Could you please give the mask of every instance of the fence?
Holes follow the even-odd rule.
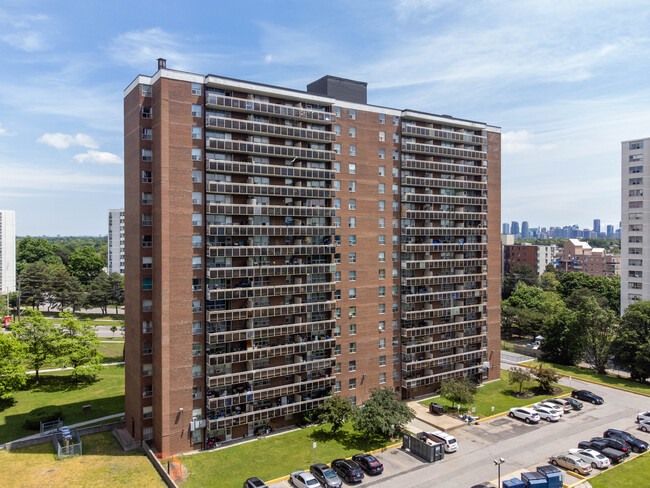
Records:
[[[4,446],[8,451],[34,445],[51,442],[51,437],[47,437],[34,436],[25,439],[7,442]],[[97,426],[84,427],[77,429],[80,437],[81,436],[97,433],[125,427],[125,422],[122,421],[112,423],[96,425]]]
[[[415,455],[430,463],[444,459],[444,444],[442,443],[436,444],[432,446],[409,434],[403,434],[403,448],[408,449]]]
[[[47,422],[40,422],[40,435],[45,436],[49,435],[56,431],[61,427],[62,427],[63,423],[61,419],[56,419],[58,420]]]
[[[68,459],[78,455],[82,456],[82,443],[77,429],[73,429],[69,430],[64,427],[61,430],[52,434],[52,441],[58,456],[59,460]]]
[[[147,443],[146,441],[142,441],[142,447],[144,450],[146,455],[156,470],[160,475],[166,485],[170,488],[178,488],[174,480],[168,472],[165,465],[164,467],[159,460],[158,454],[154,453]]]

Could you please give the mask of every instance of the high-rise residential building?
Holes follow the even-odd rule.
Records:
[[[527,221],[523,221],[522,224],[521,228],[521,232],[522,238],[528,238],[529,236],[529,225]]]
[[[11,210],[0,210],[0,294],[4,295],[16,291],[16,246],[15,223],[15,211]]]
[[[650,169],[650,138],[641,139],[622,142],[621,183],[621,220],[620,226],[621,246],[621,313],[623,313],[629,304],[642,300],[650,300],[650,210],[650,179],[647,175]]]
[[[614,225],[610,225],[612,224],[608,225],[607,225],[606,229],[607,231],[606,233],[608,238],[614,237]]]
[[[511,233],[515,235],[521,234],[520,233],[520,231],[519,222],[515,221],[512,221],[511,224]]]
[[[227,440],[254,434],[267,425],[274,429],[295,424],[303,413],[321,405],[330,395],[340,395],[360,405],[375,387],[391,387],[404,399],[434,393],[444,379],[465,376],[479,380],[499,378],[500,320],[500,129],[483,123],[415,111],[368,105],[365,83],[327,76],[302,91],[224,77],[168,70],[161,59],[154,76],[138,76],[125,91],[126,352],[126,429],[135,440],[148,439],[162,452],[177,452],[200,447],[208,434]]]
[[[510,224],[508,223],[502,223],[502,234],[510,234]]]
[[[517,264],[526,264],[534,268],[539,275],[544,274],[547,264],[552,263],[557,252],[557,246],[551,246],[535,245],[527,243],[521,244],[507,244],[503,246],[503,274],[509,273],[513,266]]]
[[[108,215],[108,273],[117,273],[124,274],[125,258],[124,223],[124,208],[120,209],[110,209]],[[142,225],[147,225],[143,220]]]
[[[601,231],[601,223],[600,219],[594,219],[593,222],[593,231],[597,233],[600,233]]]

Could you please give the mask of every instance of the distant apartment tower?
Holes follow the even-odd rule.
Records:
[[[124,92],[126,256],[126,429],[135,440],[151,440],[159,451],[176,452],[201,447],[208,434],[227,440],[253,435],[266,424],[276,429],[295,424],[304,412],[314,409],[332,395],[340,395],[360,405],[375,387],[390,387],[405,399],[435,392],[443,380],[463,376],[479,381],[499,378],[500,314],[500,129],[483,123],[415,111],[367,105],[365,83],[326,76],[302,91],[222,77],[167,70],[162,59],[155,76],[138,76]]]
[[[575,239],[569,239],[565,243],[562,251],[559,256],[558,269],[565,272],[578,271],[586,273],[592,276],[600,276],[611,277],[621,274],[620,263],[621,265],[621,257],[607,252],[602,248],[592,248],[588,243]]]
[[[600,233],[601,231],[601,223],[600,219],[594,219],[593,222],[593,231],[597,233]]]
[[[503,246],[503,274],[509,273],[513,265],[520,264],[526,264],[534,268],[539,275],[545,272],[546,267],[549,263],[553,263],[553,260],[556,253],[556,246],[547,246],[527,244],[509,244]]]
[[[125,259],[124,230],[124,208],[120,209],[110,209],[108,215],[108,274],[115,273],[124,274]]]
[[[508,223],[503,223],[502,226],[502,234],[507,235],[505,234],[510,234],[510,224]]]
[[[16,291],[16,246],[15,223],[15,211],[11,210],[0,210],[0,294],[5,295]]]
[[[520,232],[519,222],[515,221],[512,221],[510,230],[513,235],[517,235],[521,233]]]
[[[610,238],[614,237],[615,234],[614,229],[614,225],[609,224],[609,225],[606,226],[606,233],[608,238]]]
[[[527,221],[523,221],[522,223],[521,230],[521,234],[522,238],[527,238],[530,236],[529,233],[529,224]]]
[[[621,175],[622,186],[621,201],[621,222],[620,227],[621,247],[621,314],[632,302],[650,300],[650,179],[648,175],[650,171],[650,138],[641,139],[622,142],[622,152]]]

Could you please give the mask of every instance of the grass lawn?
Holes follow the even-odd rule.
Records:
[[[123,361],[123,356],[124,342],[101,342],[98,349],[104,356],[102,362],[105,363],[119,362]]]
[[[221,488],[240,488],[244,480],[255,475],[266,481],[287,475],[296,470],[307,469],[314,461],[313,442],[317,442],[316,457],[317,462],[329,463],[334,459],[380,448],[391,443],[381,439],[369,439],[364,435],[353,430],[352,424],[348,423],[336,435],[332,434],[329,424],[304,429],[231,447],[217,451],[185,456],[180,459],[187,468],[190,474],[189,478],[182,484],[182,488],[217,486]]]
[[[46,487],[50,488],[87,487],[135,487],[152,488],[165,486],[154,468],[141,450],[124,452],[111,434],[108,432],[82,437],[83,456],[61,461],[57,459],[52,442],[11,451],[0,451],[0,464],[10,467],[10,471],[3,476],[2,486],[7,488],[14,487]]]
[[[71,424],[124,411],[124,366],[110,366],[104,368],[99,376],[97,381],[91,384],[75,384],[71,381],[69,372],[42,373],[39,386],[32,385],[33,377],[30,377],[28,385],[31,389],[15,392],[13,401],[0,404],[0,443],[2,443],[36,433],[23,427],[25,414],[38,407],[49,405],[58,405],[62,407],[64,424]],[[83,415],[81,406],[91,404],[91,414]]]
[[[648,472],[650,469],[650,455],[642,455],[613,469],[608,470],[588,480],[593,488],[636,488],[646,486]]]
[[[644,384],[625,378],[610,374],[598,374],[593,370],[575,366],[567,366],[537,361],[531,361],[526,363],[527,365],[534,366],[541,364],[552,367],[559,373],[565,374],[577,378],[581,378],[602,383],[609,385],[627,389],[639,393],[650,395],[650,384]]]
[[[487,383],[478,389],[474,399],[474,405],[461,406],[461,413],[471,410],[472,406],[476,407],[476,412],[479,416],[483,417],[492,415],[491,407],[494,406],[494,414],[507,411],[513,407],[523,406],[541,401],[546,398],[550,398],[554,396],[546,394],[524,399],[519,399],[512,396],[512,392],[518,392],[518,385],[508,385],[508,372],[502,370],[500,380]],[[451,402],[443,398],[439,397],[432,399],[426,400],[420,403],[426,405],[434,401],[448,408],[452,407]],[[522,391],[531,390],[538,384],[533,381],[528,383],[524,383]],[[571,388],[566,387],[559,385],[564,394],[570,392]]]

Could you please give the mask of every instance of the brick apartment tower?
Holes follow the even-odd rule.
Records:
[[[309,85],[307,92],[210,75],[205,76],[166,69],[163,59],[155,76],[138,76],[125,91],[126,317],[126,427],[135,440],[151,440],[160,452],[181,452],[200,447],[210,434],[225,440],[254,434],[267,425],[275,429],[289,425],[336,393],[360,405],[376,387],[391,387],[404,399],[433,393],[443,379],[466,376],[480,380],[499,378],[500,320],[500,132],[497,127],[447,116],[367,105],[365,83],[327,76]]]

